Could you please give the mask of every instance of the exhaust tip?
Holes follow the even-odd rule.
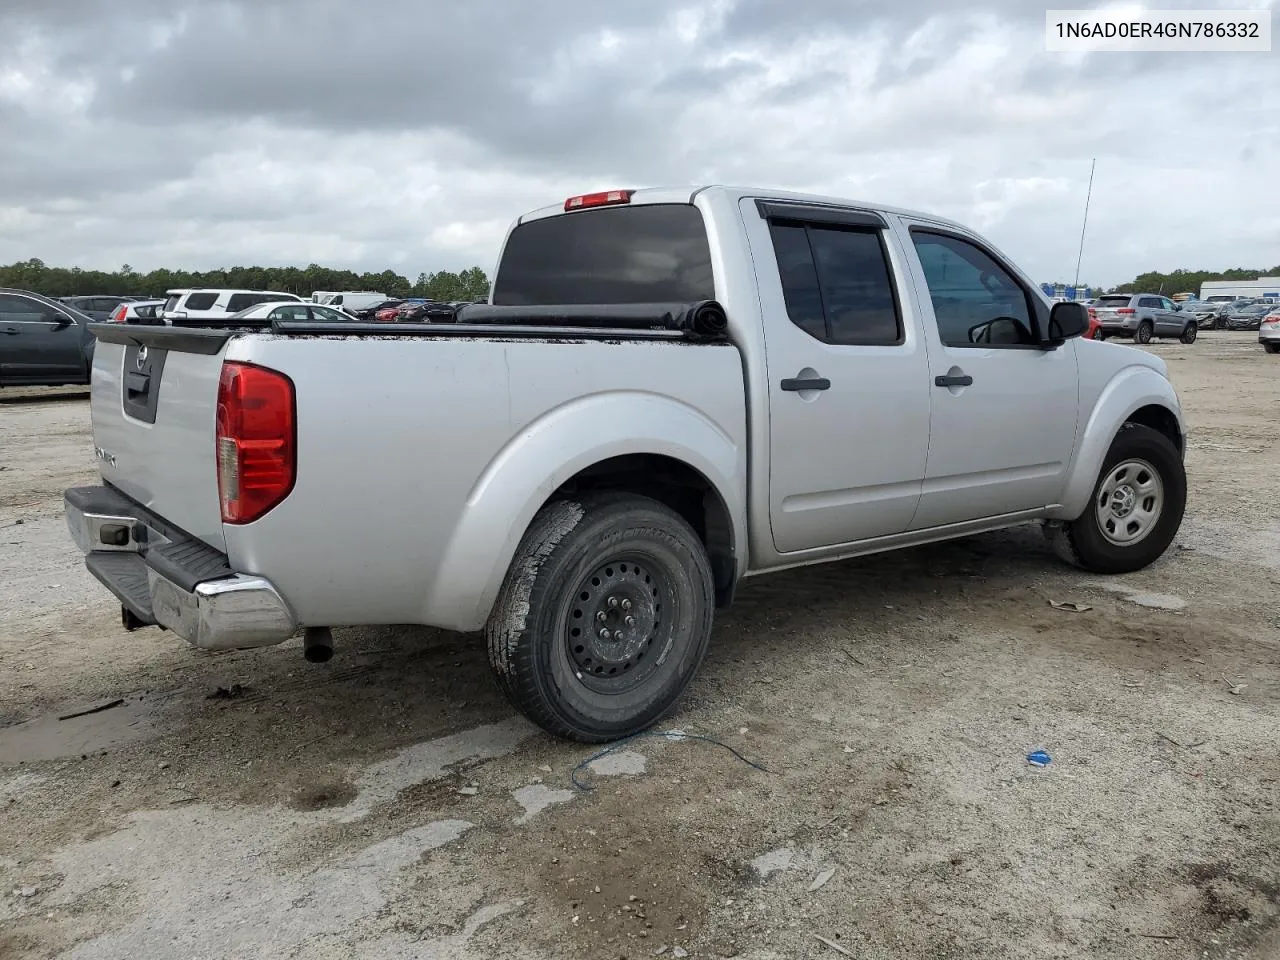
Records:
[[[304,633],[304,658],[310,663],[326,663],[333,657],[333,641],[331,629],[327,627],[307,627]]]

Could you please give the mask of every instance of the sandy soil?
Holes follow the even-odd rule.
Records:
[[[84,397],[0,396],[0,958],[674,957],[1041,958],[1280,958],[1280,619],[1274,600],[1280,577],[1279,359],[1264,355],[1251,334],[1208,333],[1192,346],[1161,342],[1149,349],[1167,358],[1191,423],[1189,512],[1177,548],[1141,574],[1103,581],[1060,565],[1035,527],[753,581],[718,623],[708,662],[685,700],[661,728],[720,739],[766,771],[702,740],[650,737],[623,745],[571,777],[593,750],[552,740],[518,719],[494,692],[479,639],[410,627],[337,631],[337,656],[324,667],[304,663],[298,644],[216,657],[197,654],[161,631],[122,632],[117,606],[85,571],[60,519],[61,489],[95,477]],[[58,716],[119,699],[121,705],[69,721]],[[1038,748],[1054,758],[1043,770],[1025,761]],[[1079,612],[1051,607],[1051,599],[1089,607]]]

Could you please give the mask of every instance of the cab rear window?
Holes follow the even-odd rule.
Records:
[[[707,235],[700,210],[690,204],[655,204],[587,210],[530,221],[514,228],[509,237],[495,279],[493,304],[519,306],[585,304],[621,304],[690,302],[714,298],[714,281]]]

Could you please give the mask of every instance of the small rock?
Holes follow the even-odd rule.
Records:
[[[20,897],[29,899],[37,895],[39,891],[38,887],[32,886],[27,886],[14,891],[15,895]]]
[[[628,900],[631,902],[636,902],[638,899],[638,897],[634,895],[629,895]]]
[[[544,764],[545,765],[539,765],[538,769],[546,773],[550,773],[553,772],[552,767]]]
[[[169,768],[170,764],[168,761],[163,761],[159,763],[159,769],[163,770]]]
[[[665,954],[669,949],[668,945],[662,945],[655,950],[654,953],[655,956],[661,956]]]
[[[598,894],[601,893],[601,889],[599,885],[594,886],[594,892]]]
[[[458,793],[465,796],[474,796],[478,794],[478,788],[473,786],[466,786],[458,789]]]
[[[683,947],[675,946],[672,951],[672,956],[679,958],[684,958],[689,956],[688,952]]]

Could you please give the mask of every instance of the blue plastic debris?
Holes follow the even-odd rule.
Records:
[[[1044,767],[1051,763],[1052,758],[1046,751],[1040,750],[1027,754],[1027,760],[1031,765],[1039,767]]]

